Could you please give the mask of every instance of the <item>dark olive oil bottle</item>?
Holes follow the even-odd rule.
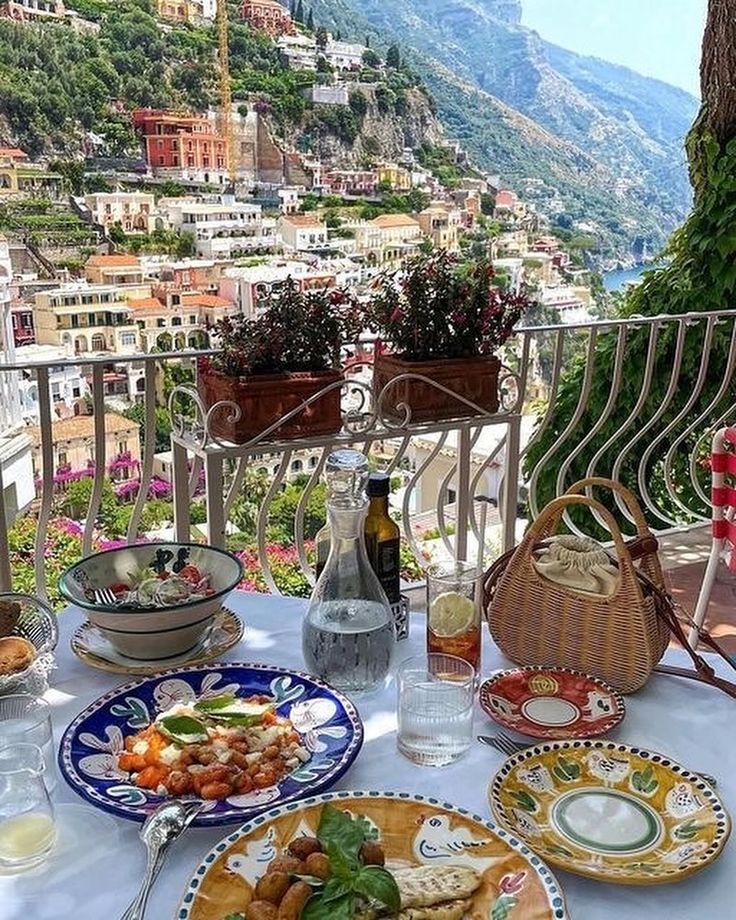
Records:
[[[370,474],[366,490],[369,501],[368,512],[364,524],[364,530],[367,553],[373,568],[391,604],[397,604],[400,600],[400,529],[389,515],[388,504],[390,489],[390,478],[388,474],[380,472]]]

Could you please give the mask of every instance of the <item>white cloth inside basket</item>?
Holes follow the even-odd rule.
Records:
[[[550,581],[582,592],[608,596],[614,593],[618,585],[619,573],[602,546],[591,538],[572,535],[560,535],[549,538],[534,554],[534,565],[537,572]]]

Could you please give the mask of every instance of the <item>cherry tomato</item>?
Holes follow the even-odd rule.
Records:
[[[196,585],[200,581],[202,580],[202,576],[197,566],[190,564],[183,567],[178,576],[181,577]]]
[[[109,588],[113,593],[117,595],[121,594],[128,593],[130,589],[129,586],[121,582],[113,583]]]

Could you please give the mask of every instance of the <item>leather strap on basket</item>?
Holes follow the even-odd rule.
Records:
[[[642,585],[653,596],[657,616],[664,621],[675,638],[687,653],[693,662],[694,670],[661,664],[656,666],[655,672],[696,680],[716,687],[736,700],[736,684],[719,676],[712,667],[689,643],[676,612],[678,610],[689,627],[696,627],[699,641],[716,654],[736,672],[736,664],[715,639],[703,627],[697,627],[694,621],[681,605],[677,604],[669,593],[656,585],[642,573],[636,573]]]

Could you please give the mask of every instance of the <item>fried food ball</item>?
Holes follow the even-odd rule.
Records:
[[[361,847],[360,853],[360,857],[365,865],[371,865],[384,866],[385,862],[385,855],[381,846],[377,843],[373,841],[365,841]]]
[[[312,895],[312,889],[310,885],[303,881],[298,881],[291,885],[289,889],[284,896],[279,906],[277,916],[279,920],[298,920],[303,908]]]
[[[290,875],[285,872],[279,871],[269,871],[258,881],[255,887],[255,895],[258,900],[267,901],[275,905],[279,904],[291,885]]]
[[[313,853],[321,853],[322,849],[321,845],[318,839],[314,837],[305,837],[297,838],[290,843],[288,847],[289,854],[297,859],[304,860]]]
[[[276,906],[268,901],[264,900],[257,900],[251,902],[245,909],[245,920],[278,920],[278,910]]]
[[[289,875],[298,874],[304,874],[304,866],[302,860],[292,856],[279,856],[270,862],[267,869],[267,873],[276,872],[283,872]]]
[[[326,881],[331,875],[332,871],[329,857],[325,854],[320,852],[314,852],[308,855],[304,863],[307,874]]]

